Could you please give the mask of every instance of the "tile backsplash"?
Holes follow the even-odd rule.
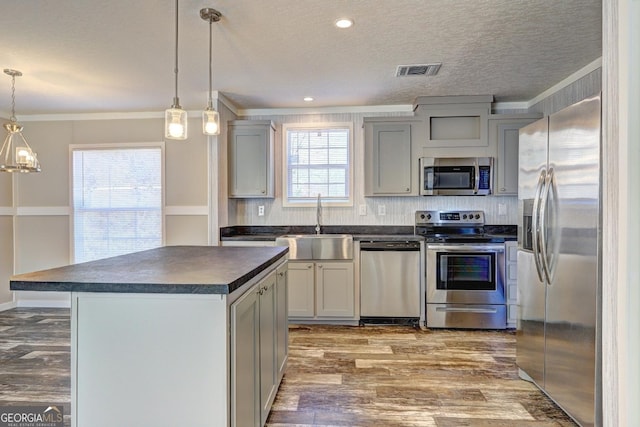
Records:
[[[517,197],[493,196],[430,196],[428,197],[369,197],[359,202],[353,207],[323,207],[322,214],[322,224],[327,225],[413,225],[415,210],[483,210],[485,214],[485,220],[487,224],[517,224]],[[276,199],[247,199],[235,201],[236,221],[234,225],[313,225],[316,221],[316,206],[300,208],[283,207],[281,199]],[[362,204],[366,205],[367,215],[359,215],[359,208]],[[264,206],[264,216],[258,216],[259,206]],[[378,215],[380,206],[384,206],[385,215]]]

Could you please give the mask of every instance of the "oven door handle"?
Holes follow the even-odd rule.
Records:
[[[484,252],[489,251],[498,253],[502,253],[505,251],[504,244],[451,244],[442,243],[438,244],[427,244],[427,251],[448,252]]]
[[[493,314],[497,313],[497,308],[483,308],[461,307],[436,307],[436,312],[459,312],[480,313],[484,313],[484,314],[488,313]]]

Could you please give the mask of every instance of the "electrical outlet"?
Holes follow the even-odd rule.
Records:
[[[386,206],[384,205],[378,205],[378,215],[381,216],[385,216],[386,214]]]
[[[360,204],[359,207],[359,215],[362,216],[366,216],[367,214],[367,205],[365,204]]]
[[[264,216],[265,210],[264,211],[264,207],[265,206],[262,205],[258,206],[258,216]]]
[[[507,212],[506,205],[501,203],[499,204],[498,205],[498,214],[499,216],[503,216],[507,215]]]

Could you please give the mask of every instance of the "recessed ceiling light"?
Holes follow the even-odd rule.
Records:
[[[352,26],[354,22],[350,19],[348,18],[341,18],[335,21],[335,26],[339,28],[348,28]]]
[[[306,102],[310,102],[314,101],[314,98],[310,96],[306,96],[302,99]]]

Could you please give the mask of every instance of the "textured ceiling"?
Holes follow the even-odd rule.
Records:
[[[601,56],[601,0],[310,0],[180,0],[180,37],[179,96],[184,109],[197,110],[205,106],[208,87],[208,24],[199,17],[201,7],[217,8],[224,18],[214,25],[213,89],[222,92],[241,109],[412,104],[416,96],[493,94],[497,101],[527,101]],[[55,113],[161,111],[170,106],[173,97],[174,29],[174,1],[168,0],[105,1],[101,0],[10,0],[2,2],[0,68],[16,68],[25,74],[16,80],[16,115]],[[394,77],[397,65],[442,61],[439,75],[432,77]],[[10,110],[10,77],[0,74],[0,112]],[[356,24],[346,31],[335,28],[332,23],[340,16],[350,16]],[[316,99],[311,105],[301,100],[306,94]]]

